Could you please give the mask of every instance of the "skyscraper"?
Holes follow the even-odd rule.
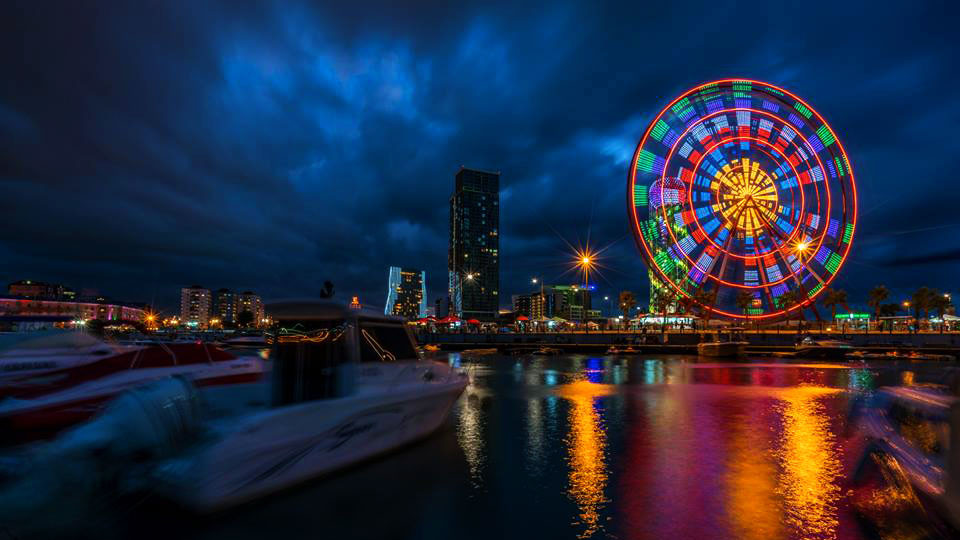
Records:
[[[216,296],[215,312],[222,323],[229,323],[231,324],[236,322],[237,308],[237,295],[232,291],[226,288],[222,288],[217,291]]]
[[[426,317],[427,298],[425,272],[392,266],[389,271],[388,293],[384,313],[390,315],[398,315],[410,319],[414,319]]]
[[[211,311],[211,295],[209,290],[199,285],[194,286],[181,289],[181,321],[185,324],[205,328],[208,324]]]
[[[466,319],[495,320],[499,310],[499,184],[500,174],[461,167],[455,178],[455,190],[450,200],[450,241],[448,255],[450,313]]]

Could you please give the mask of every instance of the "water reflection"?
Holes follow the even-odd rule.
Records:
[[[590,378],[592,374],[588,371],[586,379],[560,387],[559,394],[570,402],[569,417],[569,433],[566,439],[569,469],[568,477],[569,483],[568,495],[578,505],[579,513],[573,525],[583,528],[577,538],[589,538],[601,529],[600,512],[606,502],[605,490],[607,485],[606,436],[603,420],[598,411],[598,402],[600,397],[612,394],[612,386],[591,382]]]
[[[840,458],[846,441],[833,433],[846,409],[850,390],[872,389],[893,375],[862,364],[792,364],[775,361],[726,363],[700,362],[686,357],[630,358],[574,356],[463,360],[478,373],[460,404],[457,433],[466,458],[475,499],[493,509],[508,503],[516,511],[513,525],[537,522],[545,537],[692,538],[817,538],[822,539],[862,537],[839,485],[844,473]],[[563,439],[563,448],[550,443]]]
[[[726,488],[728,494],[727,511],[735,538],[751,540],[764,540],[783,537],[783,531],[776,493],[777,469],[769,454],[757,450],[770,447],[769,431],[764,424],[761,412],[750,408],[748,402],[742,402],[742,409],[733,417],[728,434]]]
[[[475,382],[472,377],[470,382],[465,390],[463,398],[459,401],[456,430],[458,443],[463,451],[468,465],[471,483],[475,489],[482,485],[482,471],[484,463],[484,417],[482,399],[484,391],[475,386]]]
[[[829,420],[819,399],[839,392],[840,390],[820,387],[800,387],[785,390],[780,398],[780,411],[783,417],[783,430],[776,453],[783,471],[779,478],[778,493],[784,498],[786,522],[804,538],[836,538],[838,523],[838,503],[840,492],[838,481],[841,474],[841,467],[834,435],[830,429]]]

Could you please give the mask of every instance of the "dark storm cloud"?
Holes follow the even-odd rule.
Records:
[[[957,249],[955,206],[960,139],[948,134],[960,121],[951,4],[857,5],[831,3],[805,8],[715,4],[493,3],[327,3],[6,3],[0,26],[0,188],[2,195],[0,279],[34,278],[61,281],[120,297],[173,303],[178,287],[192,283],[257,289],[269,297],[313,293],[323,279],[332,278],[341,294],[356,293],[371,304],[382,304],[389,264],[426,268],[431,300],[445,288],[447,208],[454,172],[462,165],[502,171],[502,299],[526,289],[532,275],[563,281],[567,239],[609,245],[605,288],[644,288],[645,269],[628,232],[624,205],[627,162],[648,121],[676,94],[704,80],[734,75],[763,79],[792,89],[816,106],[844,140],[858,176],[862,214],[853,253],[838,282],[856,296],[881,278],[899,294],[920,284],[952,289],[957,262],[918,266],[926,255]]]

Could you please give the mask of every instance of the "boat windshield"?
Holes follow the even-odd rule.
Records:
[[[404,327],[400,325],[368,322],[360,322],[361,362],[390,362],[400,360],[418,359],[417,353]]]

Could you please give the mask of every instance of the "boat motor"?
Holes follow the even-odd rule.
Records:
[[[0,526],[24,527],[28,530],[53,524],[53,518],[47,523],[30,518],[42,509],[56,506],[70,510],[57,517],[68,523],[87,510],[87,505],[147,489],[149,463],[172,455],[194,440],[199,433],[201,425],[199,396],[192,384],[185,377],[169,377],[126,392],[114,399],[97,417],[66,432],[23,461],[19,477],[6,484],[0,492]]]

